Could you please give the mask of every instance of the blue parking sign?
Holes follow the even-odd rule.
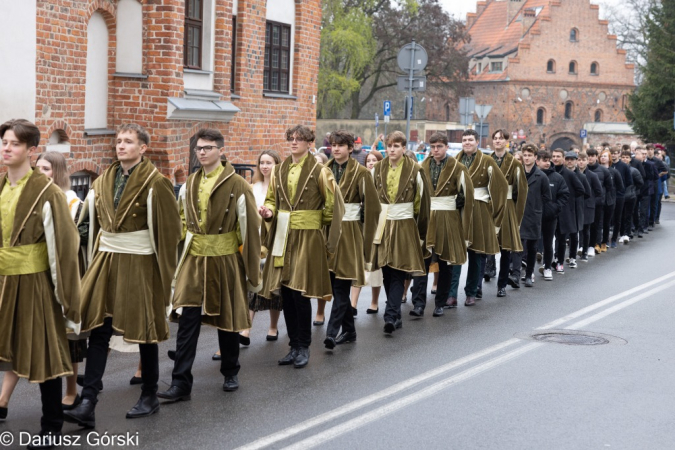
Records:
[[[580,132],[580,138],[585,139],[583,138],[587,138],[587,131],[586,129],[582,129]]]
[[[391,101],[384,101],[383,115],[386,116],[390,116],[391,114]]]

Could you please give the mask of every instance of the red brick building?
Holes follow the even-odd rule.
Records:
[[[561,147],[566,149],[573,144],[581,144],[580,131],[590,123],[605,123],[608,129],[627,129],[625,111],[627,96],[634,88],[634,66],[625,62],[625,51],[616,48],[616,36],[608,35],[608,22],[598,18],[598,5],[591,5],[589,0],[488,0],[478,2],[476,13],[467,14],[467,28],[472,40],[464,47],[471,59],[469,64],[470,80],[476,104],[491,104],[493,108],[486,120],[490,132],[502,128],[521,135],[514,139],[546,144],[551,148]],[[613,144],[618,141],[635,139],[631,134],[615,135],[609,136],[599,135],[589,136],[590,142],[595,144],[607,137]],[[440,119],[447,115],[447,111],[437,111],[435,115]]]
[[[315,125],[321,13],[321,0],[22,0],[3,3],[3,19],[7,26],[0,27],[0,52],[6,65],[0,73],[0,121],[21,117],[34,121],[43,133],[42,148],[65,152],[69,159],[72,174],[97,175],[115,159],[114,130],[123,123],[136,122],[147,128],[153,138],[147,154],[166,176],[180,185],[194,167],[190,163],[190,139],[199,128],[216,127],[226,136],[226,154],[232,162],[253,162],[259,151],[270,148],[284,151],[284,131],[291,124]]]

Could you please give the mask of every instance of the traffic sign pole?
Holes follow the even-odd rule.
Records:
[[[412,86],[413,82],[414,72],[415,58],[414,60],[416,45],[414,38],[412,42],[411,56],[409,70],[409,78],[408,95],[406,105],[408,109],[407,113],[406,132],[406,139],[409,145],[410,137],[410,126],[412,99]]]

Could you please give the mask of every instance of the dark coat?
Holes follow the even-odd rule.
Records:
[[[573,172],[561,165],[554,168],[564,178],[571,196],[567,204],[558,217],[558,226],[561,234],[569,234],[578,232],[578,229],[576,215],[576,197],[584,197],[586,192],[582,183]]]
[[[611,206],[616,204],[616,198],[623,198],[624,196],[625,189],[621,175],[617,170],[610,166],[609,168],[609,172],[613,182],[613,189],[607,193],[608,198],[607,199],[606,204]]]
[[[645,195],[649,195],[649,187],[647,181],[646,171],[643,163],[634,158],[631,161],[630,165],[638,170],[641,176],[642,180],[642,185],[638,190],[636,187],[636,194],[639,198]]]
[[[599,177],[593,171],[586,169],[584,173],[588,181],[591,188],[591,196],[585,200],[584,225],[587,225],[593,223],[594,219],[596,204],[596,199],[602,195],[602,187],[600,183]]]
[[[549,180],[549,185],[551,196],[551,201],[547,203],[544,203],[544,211],[543,220],[548,221],[556,220],[561,212],[565,209],[570,197],[570,193],[564,178],[552,167],[541,172],[546,174]]]
[[[651,195],[655,192],[654,189],[655,182],[658,181],[658,172],[655,164],[651,160],[646,159],[643,163],[645,171],[646,176],[644,177],[645,181],[645,185],[647,186],[647,195]]]
[[[633,186],[633,181],[630,168],[629,166],[620,160],[615,163],[611,166],[615,169],[620,173],[623,182],[624,188],[624,192],[619,192],[617,189],[617,198],[621,198],[625,196],[625,191],[629,189]]]
[[[587,179],[585,175],[577,167],[574,172],[577,177],[582,183],[584,187],[585,192],[584,196],[578,196],[575,201],[576,205],[577,223],[578,230],[581,231],[585,223],[585,203],[586,199],[590,198],[591,194],[591,189],[590,184]]]
[[[597,164],[589,164],[588,168],[598,175],[599,180],[602,187],[602,196],[599,198],[596,197],[596,206],[609,206],[607,195],[608,191],[612,191],[614,188],[614,184],[611,176],[608,169],[600,164],[596,163]]]
[[[634,200],[638,194],[641,190],[643,185],[644,185],[644,181],[638,169],[630,165],[629,167],[631,173],[632,181],[632,185],[627,187],[625,191],[625,198],[628,200]]]
[[[520,228],[520,237],[522,241],[527,240],[538,240],[541,235],[541,225],[544,212],[544,205],[551,203],[551,191],[548,177],[534,165],[530,174],[526,174],[528,187],[527,196],[524,212]]]

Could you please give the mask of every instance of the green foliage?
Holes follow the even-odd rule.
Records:
[[[626,114],[635,131],[643,140],[650,142],[675,143],[675,131],[673,127],[673,116],[675,109],[675,2],[655,2],[651,9],[647,23],[647,35],[648,47],[643,83],[629,99],[629,107]]]

